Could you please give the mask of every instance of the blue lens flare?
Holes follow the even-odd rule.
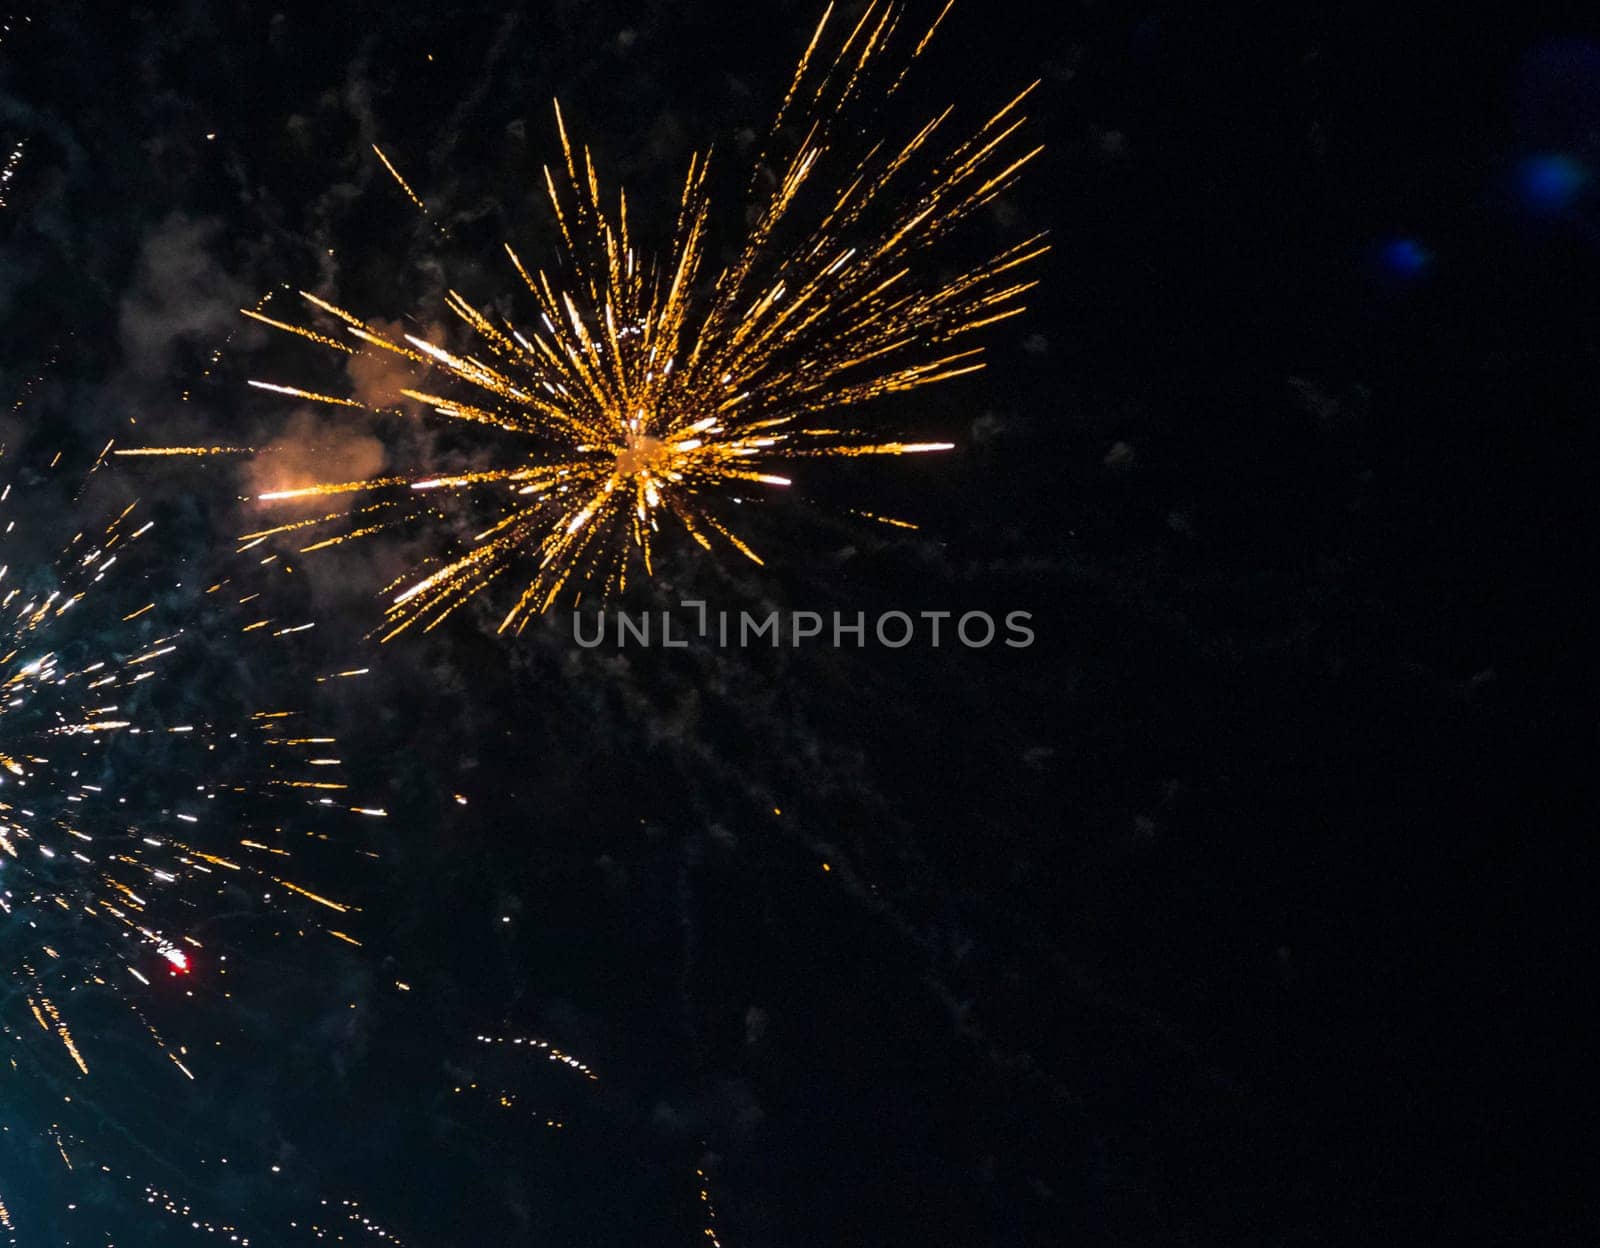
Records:
[[[1569,155],[1558,153],[1546,153],[1525,158],[1517,167],[1514,186],[1525,208],[1540,215],[1550,215],[1562,212],[1576,204],[1590,181],[1590,172],[1583,162]]]
[[[1395,238],[1381,244],[1378,253],[1379,263],[1385,274],[1393,278],[1405,280],[1417,278],[1428,269],[1432,259],[1431,254],[1416,240],[1409,238]]]

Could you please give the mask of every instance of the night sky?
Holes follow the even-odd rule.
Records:
[[[0,10],[0,443],[0,480],[18,487],[0,560],[40,583],[56,550],[135,500],[157,527],[53,641],[64,654],[118,652],[181,628],[181,648],[139,695],[139,713],[222,728],[281,701],[336,737],[352,794],[388,816],[307,815],[296,876],[347,904],[355,946],[306,929],[302,907],[179,889],[166,920],[205,937],[193,969],[129,997],[194,1060],[186,1080],[123,1009],[75,991],[86,1078],[34,1023],[20,977],[0,993],[0,1246],[381,1243],[361,1215],[412,1247],[700,1245],[753,1248],[1104,1244],[1595,1243],[1592,1047],[1595,683],[1590,626],[1600,334],[1600,22],[1529,4],[1470,20],[1427,6],[956,5],[915,79],[875,117],[901,129],[953,100],[972,119],[1038,77],[1028,130],[1045,155],[937,261],[951,264],[1049,230],[1027,313],[991,328],[985,371],[884,402],[871,420],[958,445],[946,455],[807,466],[794,496],[750,511],[766,567],[673,544],[617,607],[1033,613],[1032,647],[580,648],[563,610],[501,636],[507,583],[431,632],[377,645],[381,590],[438,541],[414,531],[263,566],[233,540],[260,522],[261,467],[470,463],[471,447],[427,420],[384,424],[249,389],[251,376],[341,386],[340,363],[238,315],[287,283],[424,335],[447,322],[446,291],[489,300],[509,289],[503,241],[548,264],[556,246],[539,170],[559,157],[552,98],[648,235],[669,218],[689,154],[713,144],[742,170],[820,11],[808,3],[76,4]],[[256,760],[127,739],[96,755],[99,778],[154,827],[200,767],[246,776]],[[270,447],[263,459],[95,460],[109,442]],[[279,805],[237,792],[207,824],[222,845],[285,821]],[[0,916],[0,974],[38,940],[16,914]],[[430,207],[421,218],[371,152],[377,143]],[[245,631],[247,594],[295,635]],[[851,506],[915,519],[915,532],[851,518]]]

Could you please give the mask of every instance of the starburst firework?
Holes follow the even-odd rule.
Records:
[[[312,813],[288,829],[276,823],[284,808],[351,809],[331,739],[297,728],[299,713],[274,707],[257,711],[231,727],[174,717],[160,708],[159,688],[186,641],[180,629],[166,634],[151,623],[164,613],[154,600],[111,608],[105,580],[151,527],[131,504],[100,532],[77,534],[52,566],[35,574],[0,565],[0,921],[7,933],[6,964],[0,967],[0,1037],[27,1048],[42,1035],[66,1053],[73,1078],[90,1074],[92,1053],[74,1029],[73,1008],[114,1001],[137,1018],[134,1034],[148,1037],[184,1076],[195,1078],[180,1046],[165,1041],[139,999],[158,979],[187,974],[208,957],[199,931],[214,913],[239,907],[214,900],[246,883],[248,894],[297,919],[287,925],[347,940],[348,907],[299,881],[292,842]],[[239,808],[288,801],[254,826]],[[0,502],[17,503],[9,484],[0,490]]]
[[[950,449],[946,442],[888,439],[848,424],[852,410],[873,400],[973,372],[984,365],[972,333],[1022,311],[1020,299],[1034,284],[1016,272],[1047,249],[1041,236],[1030,237],[950,276],[932,277],[925,252],[1010,187],[1040,149],[1013,150],[1029,86],[960,141],[942,141],[953,124],[948,107],[899,142],[862,140],[847,122],[850,105],[875,88],[892,95],[950,7],[900,53],[903,6],[873,0],[853,25],[842,25],[829,6],[801,58],[751,181],[753,223],[730,264],[705,282],[712,219],[706,155],[691,159],[668,250],[652,260],[636,245],[625,193],[606,205],[589,150],[575,147],[556,107],[564,167],[544,178],[562,242],[563,276],[529,268],[508,244],[505,253],[537,313],[525,326],[487,312],[452,290],[445,301],[474,340],[464,351],[388,331],[311,293],[302,297],[329,321],[328,332],[248,311],[256,320],[341,352],[386,352],[441,379],[394,396],[512,439],[514,462],[471,471],[386,474],[262,492],[263,502],[374,492],[356,507],[247,533],[246,544],[350,519],[351,531],[313,541],[310,550],[373,534],[400,521],[435,515],[432,500],[442,490],[487,496],[486,519],[466,550],[392,584],[387,637],[420,622],[430,629],[525,558],[533,571],[499,626],[520,628],[570,587],[622,588],[635,555],[650,574],[653,544],[666,521],[709,550],[720,540],[759,564],[761,557],[726,521],[727,506],[790,484],[786,464],[805,459],[909,454]],[[361,401],[292,385],[253,380],[256,387],[336,408],[363,408]],[[155,448],[124,453],[206,454],[229,448]],[[423,202],[380,150],[384,165],[419,208]],[[801,137],[787,157],[776,150],[795,132]]]

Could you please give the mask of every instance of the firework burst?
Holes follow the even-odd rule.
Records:
[[[370,535],[399,522],[437,517],[440,493],[471,494],[481,506],[481,526],[465,550],[393,583],[386,637],[419,623],[430,629],[520,563],[532,573],[500,624],[519,629],[568,588],[622,589],[635,559],[649,575],[654,545],[663,529],[680,529],[708,550],[722,543],[760,564],[760,555],[728,522],[730,506],[787,486],[794,460],[910,454],[950,449],[951,443],[887,438],[851,425],[851,412],[873,400],[970,373],[984,366],[974,333],[1022,311],[1021,298],[1034,284],[1017,272],[1047,249],[1033,236],[952,275],[932,276],[926,252],[1011,186],[1040,149],[1015,147],[1028,87],[964,137],[947,142],[953,111],[947,108],[900,141],[865,141],[846,119],[865,94],[892,95],[943,19],[906,40],[901,5],[874,0],[852,26],[827,9],[799,62],[751,181],[751,225],[730,264],[712,276],[706,270],[712,227],[708,155],[691,159],[668,249],[653,258],[637,246],[625,193],[606,203],[590,153],[572,142],[557,107],[563,166],[544,178],[562,242],[560,277],[528,266],[508,244],[505,255],[535,313],[525,325],[487,312],[452,290],[445,301],[473,341],[464,351],[390,331],[311,293],[302,296],[325,326],[294,324],[251,309],[255,320],[341,353],[396,356],[435,380],[396,393],[389,407],[266,380],[251,385],[315,404],[399,414],[405,402],[500,435],[511,463],[472,471],[420,470],[261,492],[263,502],[361,494],[363,503],[249,532],[245,544],[309,532],[307,551]],[[231,448],[169,447],[122,453],[209,454]],[[385,167],[419,208],[424,204],[381,151]],[[350,527],[330,537],[315,530],[342,521]]]
[[[241,886],[297,918],[292,926],[347,940],[348,906],[298,881],[293,840],[313,814],[287,830],[271,817],[240,827],[238,804],[272,799],[319,809],[351,810],[332,738],[310,734],[294,711],[265,707],[229,728],[173,716],[161,710],[163,678],[182,657],[182,630],[164,633],[152,623],[164,613],[154,600],[112,608],[105,580],[153,526],[131,504],[101,531],[78,533],[51,567],[33,575],[0,565],[0,920],[7,932],[7,974],[0,983],[0,1036],[30,1049],[42,1034],[67,1056],[74,1078],[90,1074],[93,1055],[74,1027],[73,1010],[90,1000],[119,1002],[184,1077],[195,1078],[181,1046],[165,1041],[140,1000],[161,979],[187,975],[208,958],[199,933],[213,913],[238,906],[215,903]],[[0,502],[18,505],[10,485],[0,488]]]
[[[166,1033],[191,1031],[193,1001],[219,1007],[227,999],[230,932],[241,922],[265,924],[261,932],[353,943],[354,907],[307,881],[324,855],[326,816],[384,813],[350,799],[333,739],[305,727],[301,712],[275,705],[210,719],[181,712],[189,697],[176,677],[197,675],[202,655],[186,631],[159,625],[177,608],[173,586],[145,556],[154,524],[132,503],[101,528],[80,530],[54,559],[32,559],[26,539],[56,492],[0,484],[0,935],[0,1036],[12,1085],[1,1095],[0,1134],[17,1153],[0,1161],[7,1178],[60,1161],[50,1193],[82,1176],[125,1174],[104,1163],[107,1145],[135,1143],[119,1119],[128,1107],[153,1098],[163,1122],[185,1112],[175,1093],[206,1073],[190,1044]],[[20,1181],[0,1194],[0,1244],[62,1216],[45,1191]],[[206,606],[232,599],[222,617],[248,611],[247,642],[264,645],[310,626],[256,618],[255,597],[222,580],[199,593]],[[192,1216],[188,1203],[150,1187],[142,1204],[210,1237],[244,1243],[231,1223]],[[385,1240],[353,1205],[346,1220]]]

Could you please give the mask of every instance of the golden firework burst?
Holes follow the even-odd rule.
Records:
[[[470,471],[391,473],[261,492],[262,502],[372,493],[362,505],[245,534],[246,544],[351,519],[351,530],[313,541],[305,550],[331,546],[430,514],[439,491],[471,493],[492,509],[465,550],[392,584],[386,639],[418,623],[430,629],[521,562],[533,570],[499,626],[519,629],[569,588],[621,589],[635,557],[651,573],[652,547],[663,527],[680,528],[707,550],[722,542],[759,564],[762,558],[726,521],[727,504],[789,485],[786,460],[910,454],[951,449],[950,442],[888,439],[850,424],[854,410],[874,400],[973,372],[984,366],[975,332],[1022,311],[1021,297],[1035,284],[1017,272],[1048,249],[1038,234],[951,274],[935,275],[925,253],[1010,186],[1041,149],[1016,147],[1030,85],[966,135],[947,142],[954,110],[946,108],[899,141],[860,142],[847,107],[872,90],[893,94],[948,12],[949,4],[915,40],[900,39],[904,6],[873,0],[853,25],[840,26],[830,4],[799,61],[751,180],[751,224],[729,265],[705,281],[712,219],[708,154],[691,158],[668,248],[653,258],[636,245],[625,193],[606,203],[589,149],[574,145],[556,106],[563,167],[543,178],[560,233],[563,271],[559,279],[504,250],[536,313],[525,326],[485,311],[454,290],[445,302],[471,335],[472,347],[457,352],[418,336],[397,334],[309,292],[301,295],[329,324],[322,330],[247,311],[269,326],[345,353],[374,350],[423,369],[439,383],[399,389],[393,405],[368,410],[398,412],[401,397],[436,415],[497,431],[516,442],[514,463]],[[337,408],[367,408],[360,400],[275,382],[252,381],[258,388]],[[423,212],[423,202],[381,150],[383,165]],[[221,448],[154,448],[150,453],[211,453]],[[776,151],[792,134],[800,136],[786,157]]]

